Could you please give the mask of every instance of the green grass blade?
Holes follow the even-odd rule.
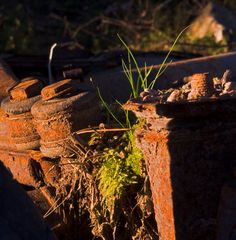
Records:
[[[126,64],[122,58],[122,67],[125,74],[130,84],[133,96],[136,97],[136,92],[133,79],[132,74],[132,72],[131,74]]]
[[[97,88],[98,93],[99,97],[102,102],[102,103],[108,112],[120,126],[123,128],[125,127],[118,119],[112,112],[109,107],[108,105],[104,100],[101,95],[99,88]]]
[[[137,80],[136,85],[135,87],[135,83],[134,81],[132,68],[131,57],[129,50],[127,53],[128,57],[128,62],[129,70],[130,80],[129,78],[130,84],[131,82],[133,86],[133,90],[132,93],[134,98],[138,97],[139,87],[139,79]]]
[[[188,27],[189,29],[189,26],[188,26],[182,30],[178,35],[171,47],[162,63],[153,81],[152,80],[152,85],[151,83],[150,88],[153,88],[158,77],[159,77],[163,67],[164,67],[164,66],[166,62],[169,57],[169,56],[173,50],[176,44],[181,36]]]
[[[145,72],[145,76],[144,81],[145,85],[144,83],[145,89],[148,88],[148,78],[153,69],[153,64],[149,69],[149,70]]]
[[[165,64],[163,69],[162,70],[159,74],[158,77],[159,77],[164,73],[167,68],[173,61],[171,60],[169,63]],[[155,78],[154,80],[152,80],[148,87],[150,89],[154,87],[156,80]]]
[[[132,127],[129,119],[129,111],[128,110],[124,110],[122,104],[117,100],[115,100],[117,104],[122,108],[120,109],[123,109],[124,114],[125,112],[126,124],[129,129],[133,128]]]
[[[138,73],[139,78],[140,76],[141,81],[143,81],[143,79],[141,71],[139,66],[132,52],[128,46],[122,39],[119,35],[118,33],[117,35],[118,37],[124,46],[127,50],[129,54],[135,65],[135,67]],[[135,94],[138,95],[138,93]]]

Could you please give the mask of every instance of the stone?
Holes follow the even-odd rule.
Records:
[[[188,34],[191,39],[201,39],[205,37],[213,37],[217,43],[224,40],[228,43],[235,41],[236,37],[236,17],[233,13],[223,6],[219,4],[213,3],[211,2],[203,9],[201,13],[192,24],[188,31]]]

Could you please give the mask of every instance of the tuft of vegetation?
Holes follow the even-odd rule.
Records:
[[[129,117],[129,111],[123,110],[125,117],[125,123],[122,123],[112,111],[108,104],[103,99],[98,88],[98,94],[103,106],[106,110],[120,126],[123,128],[127,127],[128,129],[120,138],[119,144],[111,147],[103,149],[103,153],[100,158],[101,162],[101,166],[98,172],[99,188],[102,197],[102,201],[108,206],[114,206],[115,200],[120,198],[129,185],[138,184],[138,177],[141,177],[140,163],[143,158],[141,151],[137,147],[135,142],[134,131],[137,126],[140,125],[139,118],[136,123],[137,124],[132,125]],[[157,73],[152,81],[148,84],[148,78],[153,68],[153,66],[148,69],[145,66],[144,73],[141,70],[131,50],[121,37],[118,34],[118,37],[127,50],[128,58],[128,62],[127,65],[122,58],[122,63],[123,69],[131,86],[132,92],[131,98],[132,97],[138,98],[140,92],[145,90],[148,88],[152,89],[159,76],[164,72],[168,65],[166,63],[177,42],[181,36],[188,27],[185,27],[178,35],[163,61]],[[134,78],[132,67],[133,63],[138,73],[137,79]],[[118,106],[122,107],[122,105],[117,101]]]
[[[132,124],[130,117],[130,112],[126,110],[122,109],[122,105],[117,101],[118,106],[121,107],[123,113],[125,117],[125,123],[121,122],[116,115],[112,111],[110,106],[105,102],[98,88],[98,94],[103,106],[110,115],[111,115],[115,122],[119,124],[121,128],[127,127],[127,131],[122,134],[116,144],[108,148],[103,148],[103,153],[100,158],[101,162],[101,166],[98,172],[99,188],[102,198],[103,202],[108,206],[114,207],[115,200],[120,198],[129,185],[137,184],[140,176],[140,161],[144,158],[139,148],[136,147],[134,135],[134,130],[139,124]]]
[[[147,89],[153,89],[154,86],[157,80],[164,72],[168,66],[168,64],[172,62],[171,61],[167,63],[168,59],[170,55],[177,43],[179,39],[185,31],[189,26],[183,29],[178,35],[175,39],[173,43],[161,64],[161,65],[153,79],[152,79],[150,83],[148,78],[152,71],[154,66],[149,66],[148,68],[146,64],[145,63],[144,70],[145,71],[142,71],[137,62],[134,55],[129,47],[119,35],[118,36],[118,37],[127,51],[127,55],[128,63],[126,64],[123,58],[122,60],[122,64],[123,70],[129,82],[131,87],[132,93],[131,97],[137,98],[139,95],[140,91],[144,91]],[[134,78],[133,71],[133,64],[135,67],[136,72],[137,70],[138,75],[136,79]]]

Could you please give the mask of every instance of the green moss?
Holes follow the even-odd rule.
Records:
[[[138,180],[137,175],[133,171],[131,167],[127,165],[126,158],[122,156],[122,154],[118,152],[114,149],[105,149],[102,159],[103,161],[98,173],[99,185],[99,189],[102,196],[103,200],[108,206],[113,205],[113,200],[116,198],[120,198],[127,187],[132,184],[136,184]]]
[[[135,144],[134,133],[134,127],[133,129],[123,134],[116,146],[117,147],[105,148],[101,157],[101,165],[98,172],[99,185],[99,189],[102,196],[103,202],[108,206],[113,207],[115,199],[121,198],[127,187],[133,184],[137,184],[141,176],[140,171],[140,162],[143,158],[142,154]]]

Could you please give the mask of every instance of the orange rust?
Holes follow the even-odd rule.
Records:
[[[29,154],[30,154],[31,158],[32,158],[37,161],[39,161],[44,157],[40,151],[36,150],[27,150],[29,151],[25,151]]]
[[[32,115],[29,113],[22,113],[24,114],[13,115],[9,115],[6,122],[9,130],[9,136],[11,140],[15,145],[18,150],[34,149],[39,147],[39,140],[40,138],[34,126],[32,119]],[[28,144],[29,146],[26,145]]]
[[[71,79],[65,79],[48,86],[42,89],[41,94],[43,100],[48,100],[53,99],[59,97],[65,96],[67,94],[71,94],[76,92],[75,81]]]
[[[7,125],[7,115],[0,107],[0,148],[3,149],[14,149],[14,144],[10,142],[8,126]]]
[[[60,169],[58,165],[58,161],[53,160],[44,158],[40,159],[40,165],[42,169],[44,177],[44,179],[45,183],[49,184],[53,186],[58,180],[60,177]]]
[[[10,95],[12,100],[15,101],[20,101],[40,94],[41,89],[43,88],[43,84],[39,79],[27,78],[28,79],[24,81],[24,79],[10,91]]]
[[[171,160],[170,155],[168,149],[168,132],[166,131],[156,133],[155,131],[149,132],[143,132],[143,130],[137,130],[136,135],[137,139],[142,139],[142,143],[138,142],[138,144],[142,149],[145,156],[146,163],[151,185],[152,191],[152,196],[154,204],[155,215],[160,236],[160,240],[175,240],[176,231],[175,233],[174,213],[173,209],[174,209],[172,193],[171,172],[170,166],[171,164]],[[143,144],[143,143],[145,143],[145,149]]]
[[[214,236],[216,229],[207,229],[207,234],[205,228],[194,228],[195,224],[203,219],[216,219],[221,188],[230,174],[228,164],[234,162],[236,151],[234,144],[234,140],[236,136],[235,119],[230,119],[222,125],[219,120],[212,120],[209,126],[206,125],[206,119],[202,121],[204,124],[198,126],[199,120],[194,123],[196,127],[193,128],[193,123],[189,129],[184,121],[178,123],[173,130],[161,129],[159,130],[155,128],[162,119],[157,118],[152,120],[153,127],[149,128],[145,127],[136,130],[136,137],[138,146],[142,149],[144,156],[150,180],[151,187],[156,219],[161,240],[176,240],[180,239],[187,240],[192,236],[196,235],[203,236],[198,239],[209,239],[205,236]],[[224,128],[219,127],[224,125]]]
[[[213,79],[208,77],[208,74],[204,73],[198,73],[196,74],[195,74],[190,77],[191,81],[191,90],[188,96],[188,99],[196,99],[204,97],[210,97],[213,95],[214,91],[214,86]]]
[[[96,97],[96,96],[93,92],[85,91],[79,93],[77,88],[77,93],[73,92],[72,96],[67,94],[66,95],[62,94],[60,99],[51,100],[45,101],[43,100],[38,102],[32,107],[31,111],[34,117],[34,121],[35,127],[41,138],[40,143],[41,147],[40,148],[42,152],[46,157],[50,157],[52,158],[62,156],[70,156],[71,152],[66,146],[66,142],[73,132],[77,131],[80,129],[88,127],[89,124],[97,124],[99,120],[100,116],[100,111]],[[60,82],[58,89],[61,90],[64,85]],[[54,83],[53,85],[44,88],[42,92],[46,89],[51,89],[48,87],[53,87]],[[70,83],[70,81],[63,80],[67,83],[65,85]],[[57,93],[61,94],[63,91]],[[55,88],[57,90],[57,84]]]
[[[39,95],[40,91],[43,86],[41,80],[37,79],[28,78],[23,81],[19,83],[10,90],[10,97],[5,98],[2,102],[2,107],[7,114],[6,120],[8,131],[8,135],[11,141],[15,146],[17,150],[22,150],[35,149],[39,148],[39,136],[35,128],[32,120],[32,116],[30,112],[30,109],[34,103],[40,99]]]
[[[33,121],[38,133],[41,137],[41,138],[43,142],[45,138],[47,142],[60,140],[65,139],[69,136],[72,131],[72,121],[73,121],[71,113],[61,112],[54,115],[49,119],[45,120],[39,120],[35,118],[34,119]]]
[[[3,163],[10,171],[15,179],[20,183],[25,185],[37,187],[42,183],[42,179],[40,176],[40,171],[39,164],[31,158],[31,156],[27,153],[23,155],[19,154],[16,152],[12,152],[0,149],[0,158]]]

